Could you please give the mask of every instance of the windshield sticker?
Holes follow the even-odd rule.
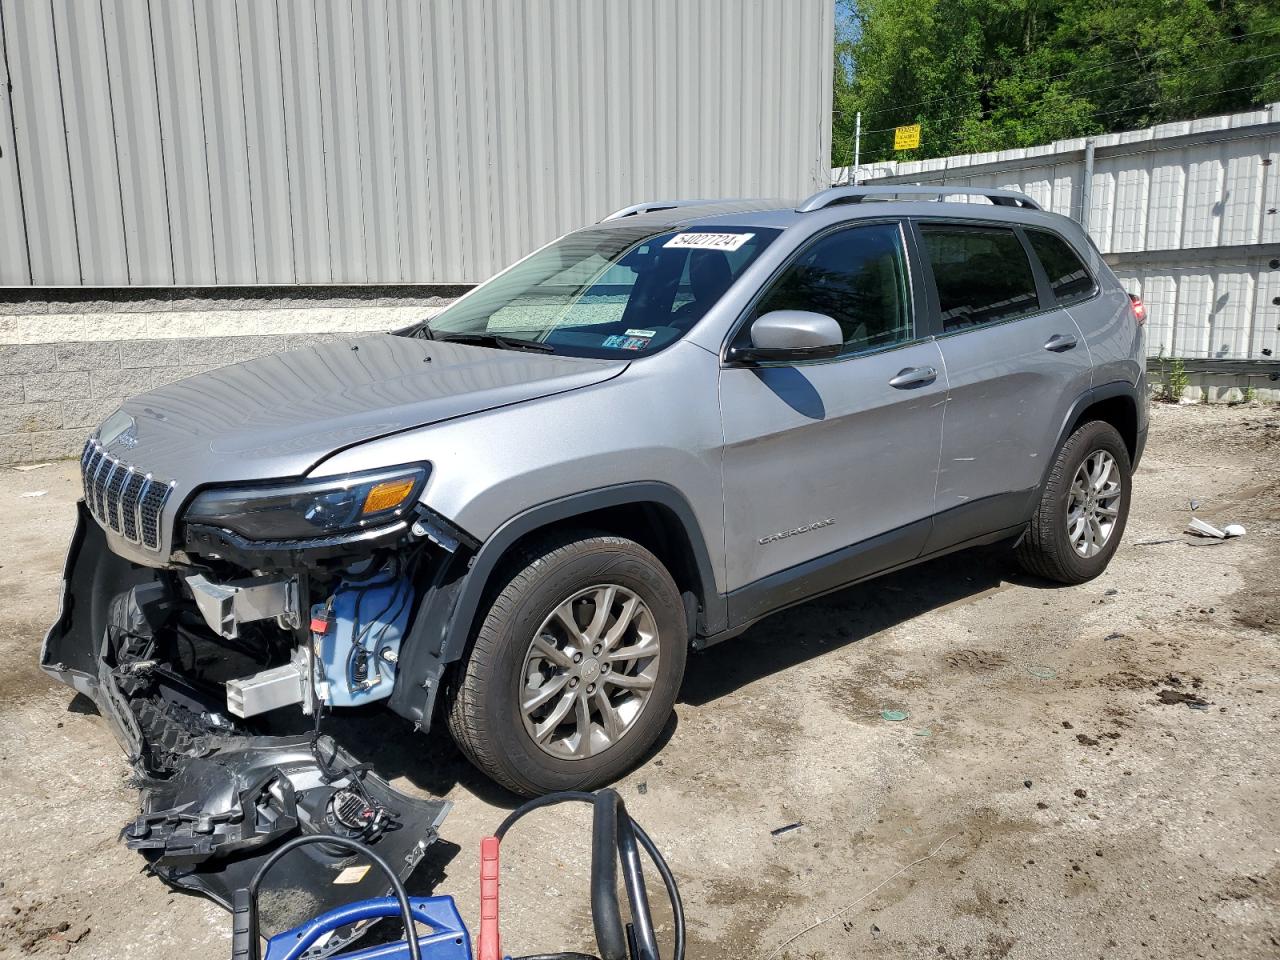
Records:
[[[608,348],[636,351],[646,348],[650,342],[651,337],[640,337],[613,335],[604,339],[602,346]]]
[[[679,233],[664,244],[664,248],[685,249],[703,249],[727,251],[737,251],[755,235],[751,233],[699,233]]]
[[[632,337],[653,338],[656,334],[656,330],[633,329],[629,329],[624,332],[627,337]]]

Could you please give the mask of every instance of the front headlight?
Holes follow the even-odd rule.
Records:
[[[228,529],[248,539],[260,541],[299,540],[334,536],[389,524],[400,518],[420,493],[429,471],[426,466],[406,466],[273,487],[211,489],[197,495],[182,517],[186,521]]]

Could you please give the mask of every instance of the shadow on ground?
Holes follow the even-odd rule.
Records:
[[[1021,573],[1007,543],[960,552],[847,588],[767,617],[739,636],[690,657],[679,701],[700,707],[756,681],[791,668],[835,649],[852,644],[933,610],[972,598],[1007,583],[1036,588],[1052,588],[1057,586]]]

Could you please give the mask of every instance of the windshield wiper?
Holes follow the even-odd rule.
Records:
[[[444,341],[494,347],[501,349],[520,350],[543,353],[554,353],[554,347],[543,342],[491,333],[452,333],[434,332],[433,339]]]

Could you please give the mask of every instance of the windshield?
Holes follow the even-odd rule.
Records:
[[[495,277],[430,322],[430,335],[442,339],[485,341],[485,345],[518,349],[527,344],[574,356],[610,358],[643,356],[657,351],[682,337],[727,290],[734,280],[779,233],[776,229],[724,227],[656,232],[638,225],[590,228],[568,235]]]

